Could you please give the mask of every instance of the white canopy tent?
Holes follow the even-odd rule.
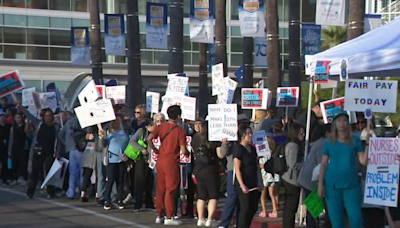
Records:
[[[348,59],[348,69],[350,77],[379,76],[400,76],[400,17],[387,24],[358,37],[323,52],[313,55],[311,65],[310,63],[311,72],[315,72],[315,65],[317,61],[331,61],[330,66],[330,75],[340,75],[340,59]]]

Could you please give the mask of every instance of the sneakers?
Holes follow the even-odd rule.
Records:
[[[217,227],[218,225],[212,220],[207,220],[205,224],[206,227]]]
[[[89,201],[87,197],[81,197],[81,202],[84,203],[88,202]]]
[[[104,209],[106,210],[110,210],[111,208],[110,202],[106,201],[104,204]]]
[[[164,220],[164,225],[182,225],[182,221],[174,219],[175,218],[170,218],[169,220],[168,218]]]
[[[197,223],[197,226],[202,227],[200,226],[205,226],[206,224],[206,220],[201,220],[199,219]]]
[[[18,184],[17,180],[15,180],[11,182],[10,181],[9,185],[13,186]]]
[[[117,209],[121,210],[125,208],[125,204],[124,203],[120,201],[120,202],[117,203]]]
[[[159,216],[158,215],[155,221],[156,224],[162,224],[164,222],[164,218]]]
[[[98,200],[96,206],[99,207],[103,207],[105,202],[102,200]]]

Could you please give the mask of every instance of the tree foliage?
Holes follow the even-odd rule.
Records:
[[[321,34],[322,38],[321,50],[324,51],[340,44],[346,41],[347,41],[347,27],[334,26],[330,26],[326,29],[322,30]]]

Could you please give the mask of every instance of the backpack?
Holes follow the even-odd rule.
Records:
[[[208,149],[207,142],[202,142],[201,145],[194,150],[194,161],[196,164],[207,165],[213,162],[215,158],[215,157],[212,152],[209,148]]]
[[[286,164],[285,148],[287,144],[288,143],[284,143],[280,145],[279,145],[275,151],[272,155],[270,159],[265,163],[264,167],[265,171],[269,173],[274,174],[282,175],[288,171],[287,162]]]

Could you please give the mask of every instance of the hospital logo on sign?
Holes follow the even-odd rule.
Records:
[[[196,10],[194,13],[194,17],[199,20],[204,20],[209,18],[209,13],[208,9],[206,10]]]
[[[119,17],[108,17],[108,24],[109,28],[108,30],[108,34],[112,36],[120,36],[122,32],[121,25],[121,18]]]
[[[151,19],[150,21],[150,25],[154,27],[163,27],[164,23],[164,20],[162,19]]]
[[[74,32],[74,45],[77,47],[83,47],[87,46],[86,33],[86,29],[75,29]]]
[[[256,11],[260,8],[259,3],[259,1],[257,0],[255,1],[247,1],[243,2],[243,9],[247,11],[252,12]]]
[[[208,9],[209,7],[209,0],[195,0],[195,9]]]

